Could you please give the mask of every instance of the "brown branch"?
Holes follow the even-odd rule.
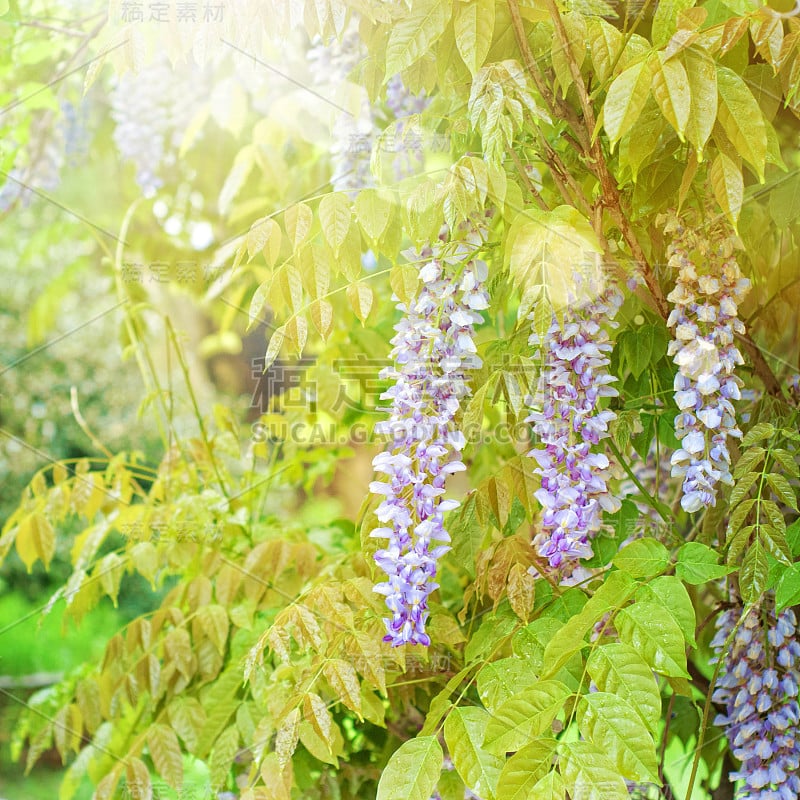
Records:
[[[583,117],[583,127],[578,124],[574,113],[567,103],[559,103],[547,87],[526,38],[517,0],[507,0],[516,39],[525,64],[537,87],[554,114],[558,112],[570,123],[576,136],[584,147],[588,167],[600,183],[603,203],[620,231],[644,278],[647,289],[660,316],[665,320],[669,317],[669,305],[646,255],[624,210],[621,193],[605,159],[599,139],[592,139],[596,120],[587,88],[573,55],[568,36],[555,0],[544,0],[553,20],[556,34],[563,49],[578,96]],[[758,347],[748,334],[740,339],[756,373],[769,395],[784,397],[778,380]],[[562,170],[562,176],[573,189],[574,180],[559,160],[551,163]],[[548,164],[556,153],[549,147]]]

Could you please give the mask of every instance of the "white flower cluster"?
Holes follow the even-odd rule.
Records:
[[[750,287],[749,281],[743,277],[733,254],[734,237],[718,229],[696,229],[684,224],[674,215],[668,221],[664,231],[672,238],[667,251],[670,266],[678,272],[676,286],[667,298],[674,306],[667,323],[675,335],[668,350],[679,370],[674,380],[675,400],[680,411],[675,420],[675,429],[682,446],[672,456],[672,477],[683,477],[681,505],[688,513],[716,504],[717,483],[732,484],[727,438],[742,436],[737,424],[733,402],[741,399],[742,380],[734,374],[736,366],[744,362],[735,342],[735,335],[744,333],[744,325],[738,318],[738,307]]]

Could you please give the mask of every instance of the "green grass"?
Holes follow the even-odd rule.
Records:
[[[64,624],[64,603],[60,601],[49,615],[43,618],[40,609],[48,601],[46,597],[35,603],[17,592],[9,592],[0,598],[0,676],[20,676],[43,672],[64,673],[85,662],[99,660],[108,640],[121,625],[120,614],[105,602],[86,616],[78,627],[71,620]],[[55,800],[64,770],[37,763],[30,775],[24,776],[24,764],[10,762],[9,740],[21,707],[8,697],[0,697],[0,800]],[[87,780],[76,795],[75,800],[89,800],[93,790]],[[25,696],[29,693],[13,690],[12,694]]]
[[[64,604],[61,600],[49,615],[43,618],[39,610],[46,600],[36,605],[17,593],[10,593],[0,598],[0,675],[24,675],[40,672],[65,672],[89,660],[100,659],[107,641],[120,626],[118,612],[105,602],[86,615],[79,627],[69,620],[64,626]]]

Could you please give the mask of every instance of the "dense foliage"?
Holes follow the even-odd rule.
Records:
[[[798,627],[792,606],[800,600],[799,448],[800,210],[800,15],[779,0],[674,0],[625,4],[594,0],[343,0],[204,3],[1,2],[3,221],[54,204],[63,214],[42,216],[42,233],[82,247],[78,275],[112,278],[121,343],[103,351],[144,379],[141,414],[162,437],[162,456],[154,462],[135,447],[114,452],[84,423],[90,458],[46,458],[2,528],[0,558],[47,568],[67,537],[70,573],[51,600],[77,620],[140,574],[159,602],[109,637],[104,654],[33,697],[17,731],[16,752],[31,766],[53,745],[69,766],[59,797],[69,800],[88,779],[96,798],[186,796],[266,800],[376,797],[380,800],[675,797],[798,798]],[[238,405],[209,404],[202,357],[235,353],[261,327],[267,331],[250,429]],[[214,330],[192,334],[187,308],[210,316]]]

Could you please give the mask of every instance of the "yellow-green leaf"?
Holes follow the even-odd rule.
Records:
[[[304,716],[329,749],[332,747],[333,735],[333,720],[326,704],[318,694],[311,692],[304,697],[303,705],[304,709]]]
[[[334,255],[338,257],[342,245],[346,240],[352,220],[352,210],[350,202],[345,193],[330,193],[323,197],[319,205],[319,214],[323,235],[333,251]]]
[[[743,201],[744,189],[744,183],[740,164],[735,163],[726,153],[719,152],[712,163],[710,171],[710,178],[715,198],[732,226],[736,229]]]
[[[448,716],[444,728],[445,741],[456,769],[466,785],[480,797],[492,800],[500,773],[505,758],[485,750],[482,745],[484,734],[490,717],[487,711],[478,707],[455,707]]]
[[[291,758],[296,748],[299,738],[299,728],[301,716],[299,708],[293,708],[281,723],[277,731],[275,743],[275,749],[281,768],[284,768]]]
[[[551,771],[556,742],[552,739],[541,738],[527,745],[510,757],[501,772],[496,791],[497,797],[503,800],[529,800],[537,796],[533,788],[548,774],[558,776],[557,772]],[[547,797],[540,793],[539,797]]]
[[[661,714],[661,697],[652,670],[640,655],[631,647],[620,642],[612,642],[599,647],[592,652],[587,661],[587,670],[592,680],[600,691],[613,694],[626,700],[634,708],[651,731],[656,731]]]
[[[547,729],[560,711],[571,692],[567,686],[556,680],[545,680],[525,689],[498,706],[487,727],[483,746],[490,752],[503,753],[518,750]]]
[[[353,311],[363,325],[368,317],[374,301],[374,293],[371,287],[364,282],[359,281],[348,285],[347,290],[348,301]]]
[[[180,791],[183,780],[183,762],[181,749],[176,734],[170,726],[162,724],[152,724],[147,733],[147,741],[149,751],[157,772],[174,790]]]
[[[617,141],[632,128],[641,114],[649,95],[652,76],[650,61],[645,59],[629,67],[616,77],[609,88],[603,108],[603,123],[613,149]]]
[[[698,161],[702,161],[704,149],[713,129],[717,114],[718,97],[715,62],[703,48],[693,46],[684,51],[682,56],[691,97],[691,107],[686,127],[686,138],[696,148]]]
[[[390,272],[390,281],[391,287],[395,295],[404,303],[409,303],[416,295],[419,277],[419,273],[416,266],[409,264],[398,264],[393,267]]]
[[[366,235],[374,241],[378,241],[386,229],[392,214],[392,202],[390,198],[376,189],[368,188],[360,191],[355,199],[354,207],[357,220]]]
[[[653,669],[661,674],[674,677],[689,677],[686,667],[685,639],[677,623],[665,611],[660,605],[652,602],[636,602],[632,606],[622,609],[615,618],[615,624],[621,640],[639,652]]]
[[[579,702],[577,716],[578,725],[581,733],[585,738],[604,750],[615,765],[621,776],[632,781],[658,781],[658,763],[652,734],[645,726],[637,711],[625,700],[614,694],[600,691],[587,694]]]
[[[288,236],[296,249],[303,243],[308,235],[313,219],[313,214],[309,206],[303,203],[298,203],[286,209],[284,213],[284,222]]]
[[[274,363],[278,356],[286,335],[285,326],[281,326],[273,331],[269,340],[265,356],[264,372]]]
[[[441,773],[443,762],[443,752],[436,736],[421,736],[405,742],[393,753],[387,765],[382,772],[378,786],[376,800],[429,800]]]
[[[454,28],[456,43],[459,52],[470,72],[474,76],[483,65],[491,45],[494,30],[495,18],[495,0],[470,0],[470,2],[457,4],[454,19]]]
[[[664,53],[658,53],[657,57],[653,59],[652,76],[652,92],[664,116],[676,131],[681,141],[683,141],[691,107],[691,98],[687,75],[682,63],[675,59],[667,59]]]
[[[452,5],[448,0],[415,0],[405,16],[395,21],[392,25],[386,47],[386,74],[390,76],[400,72],[410,66],[429,51],[431,47],[444,32],[451,15]]]
[[[341,659],[330,659],[325,665],[323,669],[324,674],[333,689],[344,704],[361,718],[361,696],[360,685],[356,671],[352,664]]]
[[[742,78],[732,70],[718,65],[717,70],[717,82],[719,103],[718,110],[718,121],[738,153],[754,168],[759,180],[763,183],[768,144],[766,126],[762,111],[753,95]]]
[[[610,762],[608,752],[588,742],[573,742],[565,745],[560,762],[561,773],[572,800],[629,800],[629,794],[625,782]]]

